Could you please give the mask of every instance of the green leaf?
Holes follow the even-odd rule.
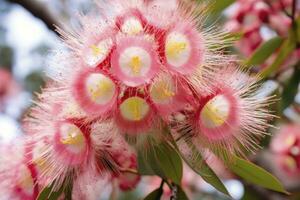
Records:
[[[276,58],[272,64],[260,72],[260,75],[262,79],[266,78],[271,75],[275,73],[280,66],[282,65],[289,55],[293,52],[296,47],[297,37],[296,33],[294,31],[290,31],[288,39],[284,40],[283,44],[282,44],[278,54]]]
[[[184,160],[189,166],[190,168],[202,177],[204,181],[205,181],[211,185],[216,189],[226,195],[230,196],[229,192],[228,191],[222,182],[219,178],[206,162],[203,158],[201,154],[197,149],[192,142],[188,142],[183,140],[179,140],[178,142],[177,140],[177,145],[181,154],[181,155]]]
[[[259,200],[264,200],[264,197],[257,193],[256,191],[249,187],[245,186],[244,189],[244,194],[241,200],[254,200],[252,199]]]
[[[251,66],[261,64],[271,55],[281,46],[284,40],[280,37],[275,37],[271,39],[262,44],[259,48],[257,48],[250,58],[244,63],[244,65],[249,66]]]
[[[174,183],[178,184],[179,186],[181,183],[182,176],[183,170],[183,168],[180,156],[178,154],[174,149],[167,144],[163,142],[159,148],[157,148],[157,158],[159,162],[159,165],[163,171],[163,172],[166,176],[167,177],[174,181]]]
[[[220,13],[225,9],[231,5],[231,4],[235,2],[235,0],[217,0],[219,1],[214,1],[212,7],[211,5],[210,11],[212,14],[216,14]],[[212,1],[211,0],[208,2],[212,3]]]
[[[298,62],[295,67],[294,73],[293,74],[284,88],[282,95],[281,108],[281,112],[282,112],[290,105],[294,102],[295,96],[296,96],[298,92],[298,88],[300,81],[300,62]]]
[[[60,197],[61,197],[64,192],[64,199],[67,200],[71,200],[72,198],[73,183],[72,179],[65,179],[59,190],[55,191],[54,186],[56,183],[56,181],[54,181],[51,185],[44,188],[40,193],[37,198],[37,200],[56,200]]]
[[[155,173],[151,167],[148,163],[148,159],[147,158],[148,154],[149,153],[145,154],[141,151],[138,151],[137,157],[138,165],[138,170],[139,174],[144,175],[155,175]]]
[[[234,155],[233,154],[233,159],[230,163],[230,161],[226,162],[228,168],[236,174],[242,178],[250,183],[258,185],[268,189],[273,190],[279,192],[289,194],[285,190],[283,186],[278,179],[268,172],[262,168],[248,161],[238,157]]]
[[[181,187],[177,185],[177,190],[178,188],[177,195],[177,199],[180,200],[188,200],[189,199],[184,191]]]
[[[222,182],[219,178],[206,162],[203,158],[201,153],[199,152],[197,148],[193,143],[193,142],[187,139],[181,138],[182,135],[185,135],[185,133],[172,131],[169,131],[164,134],[171,136],[170,137],[170,142],[176,149],[180,154],[182,158],[190,168],[202,177],[204,181],[205,181],[214,187],[215,189],[228,196],[231,196]],[[175,142],[174,138],[179,138]]]
[[[138,159],[139,164],[138,164],[140,169],[139,169],[143,174],[150,175],[154,174],[151,172],[153,172],[157,175],[165,179],[170,179],[175,183],[179,185],[180,185],[182,177],[182,174],[183,168],[181,159],[177,152],[168,144],[166,143],[159,143],[161,144],[152,145],[152,147],[148,149],[147,148],[147,152],[142,152],[142,154],[143,160],[140,155]],[[148,169],[150,168],[151,170]]]
[[[65,200],[72,200],[72,194],[73,188],[73,184],[68,184],[70,185],[67,185],[64,191],[65,196]]]
[[[155,190],[145,197],[144,200],[160,200],[161,196],[162,196],[163,192],[162,188],[159,188]]]
[[[47,187],[43,189],[41,193],[39,195],[37,199],[38,200],[56,200],[62,195],[63,191],[63,187],[61,187],[58,191],[54,191],[53,187],[54,185],[53,183],[52,185]]]

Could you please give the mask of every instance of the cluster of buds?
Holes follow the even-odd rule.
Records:
[[[54,190],[69,182],[73,183],[75,196],[84,195],[86,180],[91,184],[106,176],[111,181],[118,179],[120,188],[124,190],[133,188],[140,179],[136,172],[136,155],[124,138],[130,138],[134,146],[146,150],[151,147],[148,137],[160,141],[167,139],[166,130],[178,133],[181,138],[191,140],[200,150],[227,151],[231,154],[243,154],[243,150],[254,151],[258,146],[258,139],[264,135],[268,126],[268,120],[273,117],[267,108],[272,100],[259,94],[257,77],[251,77],[245,72],[241,71],[231,56],[223,55],[220,46],[224,47],[231,42],[223,40],[228,35],[215,28],[204,28],[203,6],[191,2],[135,0],[99,2],[98,15],[80,16],[82,28],[67,32],[60,30],[64,43],[70,48],[58,52],[56,56],[58,60],[54,62],[49,73],[51,79],[24,121],[24,130],[27,134],[25,147],[29,151],[24,155],[30,155],[23,170],[30,171],[31,176],[30,187],[19,183],[20,190],[34,196],[41,188],[52,185]],[[4,183],[19,184],[4,177],[5,170],[0,170],[1,190]],[[20,199],[25,199],[24,193],[17,193],[12,189],[12,194]]]
[[[289,28],[292,24],[292,19],[284,12],[291,12],[293,0],[280,0],[276,1],[272,0],[239,0],[236,4],[236,10],[230,15],[230,19],[227,23],[227,28],[234,32],[238,32],[242,31],[243,37],[237,45],[240,50],[245,56],[249,56],[264,40],[262,27],[264,27],[269,33],[272,32],[280,36],[287,36]],[[300,9],[299,5],[295,5],[298,7],[295,9]]]

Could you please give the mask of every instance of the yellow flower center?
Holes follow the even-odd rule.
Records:
[[[131,97],[127,99],[120,105],[120,110],[123,117],[131,121],[139,121],[143,119],[147,114],[149,111],[149,106],[147,102],[143,99],[139,97]]]
[[[67,125],[67,131],[66,135],[62,136],[61,141],[61,143],[65,145],[69,145],[74,147],[81,148],[84,146],[85,142],[84,136],[80,129],[74,125]]]
[[[286,165],[290,170],[294,170],[297,169],[297,164],[294,158],[289,156],[287,156],[284,161]]]
[[[213,128],[218,127],[224,124],[226,121],[229,115],[230,110],[228,101],[223,95],[219,95],[207,102],[207,103],[203,108],[200,115],[201,115],[201,119],[204,125],[209,128]]]
[[[99,47],[95,45],[91,45],[91,48],[94,56],[97,56],[101,54],[102,52],[100,48],[101,47]]]
[[[109,78],[99,73],[94,73],[96,74],[91,74],[88,78],[86,84],[88,94],[92,101],[98,104],[105,104],[109,103],[112,99],[114,97],[116,88],[114,82]]]
[[[189,59],[191,54],[192,48],[189,38],[184,34],[179,32],[174,31],[169,34],[168,35],[166,39],[165,50],[167,61],[167,63],[171,65],[176,68],[180,68],[184,66],[185,66]]]
[[[290,135],[285,139],[284,143],[288,146],[292,146],[295,142],[296,138],[292,135]]]
[[[175,93],[173,84],[171,79],[162,79],[164,80],[160,80],[154,83],[151,89],[151,97],[154,102],[159,103],[168,103],[167,101],[171,99],[171,98],[175,96]]]
[[[95,101],[100,97],[102,96],[106,96],[113,88],[113,86],[110,81],[106,80],[102,80],[102,81],[96,84],[96,86],[97,87],[89,86],[89,92],[90,90],[92,100]]]
[[[185,49],[186,51],[187,45],[187,43],[185,42],[169,41],[166,45],[166,50],[167,56],[174,59],[179,57],[180,53],[182,53]]]
[[[133,74],[135,75],[139,75],[141,70],[142,64],[141,60],[139,56],[133,56],[130,61],[129,65],[131,69]]]

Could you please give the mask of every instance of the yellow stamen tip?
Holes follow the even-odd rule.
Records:
[[[215,126],[219,126],[223,124],[226,120],[226,118],[219,115],[220,113],[218,108],[210,104],[207,104],[203,109],[202,113],[203,117],[204,117],[210,120]]]
[[[140,57],[136,56],[135,56],[133,57],[132,57],[130,62],[129,65],[133,73],[136,75],[140,74],[141,67],[142,63]]]
[[[151,94],[153,98],[157,100],[158,101],[162,101],[167,100],[176,95],[175,94],[175,93],[172,88],[173,88],[171,84],[170,86],[171,83],[165,81],[162,81],[158,82],[153,86]]]
[[[145,100],[139,97],[130,97],[122,103],[120,107],[122,115],[127,119],[128,119],[132,121],[139,121],[143,119],[146,115],[148,113],[149,109],[148,105]]]
[[[94,56],[96,56],[100,54],[101,54],[101,49],[95,45],[91,45],[92,53],[93,51]]]
[[[69,130],[67,138],[63,138],[61,139],[61,143],[65,145],[81,145],[83,143],[83,139],[84,139],[82,134],[77,132],[79,131],[77,130],[71,130],[73,129]]]
[[[295,160],[293,159],[295,158],[289,157],[288,156],[285,160],[285,163],[289,169],[293,170],[297,168],[297,165]]]
[[[89,90],[91,94],[92,100],[95,101],[100,97],[107,94],[108,92],[112,90],[112,86],[110,82],[104,80],[100,82],[96,85],[96,89],[92,88],[90,85]]]
[[[166,52],[169,57],[176,58],[182,51],[186,50],[187,46],[187,43],[185,42],[180,42],[172,41],[168,43],[167,42],[166,48]]]

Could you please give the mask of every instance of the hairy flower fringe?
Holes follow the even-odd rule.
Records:
[[[34,199],[37,197],[39,190],[39,186],[37,180],[37,171],[34,165],[30,164],[29,148],[28,144],[25,143],[23,138],[17,138],[14,144],[4,145],[3,143],[3,149],[1,149],[1,155],[10,155],[8,156],[3,156],[0,160],[0,189],[1,195],[0,199],[25,200],[29,200]],[[13,145],[14,148],[11,148]]]
[[[267,134],[267,130],[272,126],[267,122],[275,116],[268,110],[268,106],[274,102],[274,97],[265,97],[260,95],[257,91],[259,87],[257,78],[251,77],[237,69],[229,67],[220,70],[214,77],[217,77],[215,82],[211,84],[211,91],[216,92],[202,97],[198,101],[198,107],[191,107],[191,110],[184,111],[181,115],[182,121],[177,121],[176,117],[171,120],[171,126],[173,126],[173,131],[181,133],[181,137],[190,141],[200,148],[207,148],[218,154],[223,154],[226,152],[237,154],[244,156],[246,150],[253,153],[259,147],[259,141],[263,136]],[[219,101],[222,104],[210,103],[216,96],[224,96],[215,102]],[[224,95],[229,95],[227,101]],[[225,109],[228,107],[229,111]],[[230,88],[229,90],[225,88]]]
[[[256,92],[259,87],[257,80],[236,69],[236,62],[234,57],[223,54],[224,48],[230,45],[233,39],[214,25],[205,27],[205,13],[208,5],[195,4],[190,1],[126,0],[98,0],[97,13],[86,15],[78,15],[81,26],[73,29],[59,29],[63,43],[68,49],[61,49],[49,56],[51,61],[48,72],[50,79],[35,103],[37,105],[28,112],[23,125],[29,150],[26,154],[27,164],[33,165],[37,172],[36,179],[40,188],[54,184],[53,192],[62,187],[68,187],[69,183],[74,183],[73,197],[79,199],[91,199],[95,198],[84,193],[91,188],[85,184],[89,183],[93,187],[98,183],[97,179],[103,179],[99,184],[110,182],[118,182],[121,189],[133,189],[141,178],[133,172],[137,168],[135,152],[127,145],[132,144],[139,149],[143,149],[145,154],[158,142],[165,141],[169,135],[164,133],[170,128],[178,143],[183,141],[182,152],[191,143],[200,151],[210,150],[215,153],[226,152],[243,155],[244,149],[251,152],[258,148],[258,142],[270,126],[267,121],[274,116],[266,109],[273,101],[272,97],[263,97]],[[189,151],[185,151],[189,160],[197,159],[201,152],[191,156]],[[11,176],[4,183],[11,183]],[[0,173],[0,180],[5,173]]]
[[[24,126],[30,136],[29,140],[32,144],[30,153],[32,157],[31,163],[37,166],[38,172],[38,178],[40,183],[45,186],[54,183],[54,188],[59,188],[69,176],[79,177],[82,170],[100,174],[107,172],[118,172],[118,167],[112,157],[112,152],[122,147],[120,143],[115,142],[120,135],[118,130],[111,121],[103,122],[96,121],[92,124],[79,119],[71,118],[67,122],[67,124],[74,123],[71,128],[72,131],[82,131],[83,136],[69,135],[64,136],[64,138],[58,139],[57,130],[57,126],[64,125],[66,119],[64,115],[61,115],[62,107],[59,105],[51,105],[46,102],[40,102],[36,107],[32,108],[29,116],[24,120]],[[74,130],[73,127],[77,127],[78,128]]]

